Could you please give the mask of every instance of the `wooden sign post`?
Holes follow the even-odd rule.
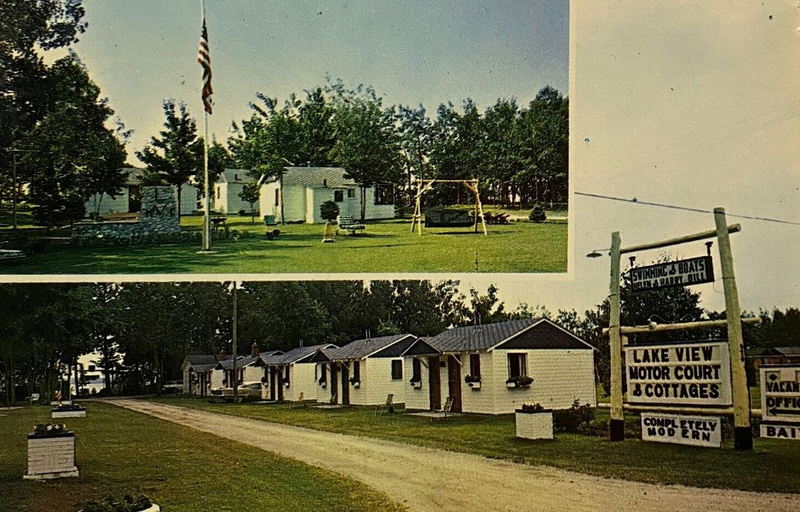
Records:
[[[742,322],[759,323],[761,318],[742,319],[733,269],[733,263],[729,234],[740,231],[740,225],[727,225],[724,208],[715,208],[714,213],[716,229],[672,239],[622,248],[619,231],[612,233],[610,256],[611,277],[609,298],[610,308],[609,327],[603,331],[609,334],[611,371],[611,401],[609,437],[612,442],[624,440],[624,410],[667,410],[671,412],[715,414],[733,414],[735,431],[734,444],[736,450],[751,450],[753,446],[749,393],[746,380],[742,328]],[[726,321],[702,321],[661,325],[653,324],[646,326],[620,326],[620,261],[623,254],[666,247],[701,240],[717,237],[724,288],[726,311]],[[622,386],[623,370],[622,354],[624,334],[674,330],[717,327],[725,325],[728,331],[727,347],[730,372],[731,401],[726,403],[715,403],[706,409],[704,404],[699,407],[692,403],[681,403],[679,396],[673,400],[663,399],[658,407],[634,405],[625,405]],[[651,280],[659,286],[648,284],[640,289],[667,286],[683,286],[710,281],[704,270],[702,275],[698,273],[697,259],[685,261],[691,272],[686,278]],[[655,275],[665,270],[654,265],[652,270]],[[703,382],[715,379],[701,376]],[[671,349],[667,346],[664,353],[669,354]],[[672,272],[680,273],[680,266]]]

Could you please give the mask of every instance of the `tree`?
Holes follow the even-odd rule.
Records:
[[[248,203],[250,207],[251,219],[251,223],[254,223],[255,213],[254,204],[259,201],[260,193],[260,185],[256,182],[251,182],[243,185],[242,190],[239,194],[239,197],[244,201]]]
[[[30,199],[36,205],[33,211],[36,221],[49,227],[65,221],[73,222],[84,216],[84,204],[93,194],[117,195],[125,181],[124,165],[126,154],[123,143],[117,137],[125,134],[124,127],[116,133],[105,126],[113,111],[99,94],[99,88],[91,80],[86,69],[74,53],[53,63],[50,74],[53,85],[48,112],[21,140],[23,147],[34,149],[21,157],[21,165],[30,182]]]
[[[416,193],[412,185],[412,177],[423,178],[431,178],[433,170],[430,160],[431,145],[433,140],[432,124],[430,119],[427,115],[424,106],[420,104],[417,108],[398,106],[398,116],[400,145],[402,152],[402,162],[405,173],[405,185],[407,193],[407,202],[409,206],[414,204]]]
[[[334,222],[337,218],[339,214],[339,206],[333,200],[329,200],[324,202],[320,205],[320,216],[325,220],[329,222]]]
[[[197,170],[203,168],[203,141],[197,137],[197,129],[195,120],[191,117],[183,103],[178,104],[173,100],[165,100],[162,105],[165,116],[164,130],[159,132],[159,137],[153,136],[150,143],[141,151],[136,153],[138,158],[146,165],[145,180],[150,183],[164,183],[174,186],[177,191],[177,208],[179,217],[181,210],[181,189],[191,176],[197,174]]]
[[[401,180],[400,141],[395,129],[395,114],[392,107],[383,108],[381,99],[371,87],[358,86],[354,89],[348,89],[339,81],[329,86],[329,90],[334,94],[335,110],[333,121],[336,139],[329,153],[332,160],[345,169],[347,178],[353,179],[361,188],[361,207],[360,216],[362,223],[366,216],[366,190],[379,183],[397,183]]]

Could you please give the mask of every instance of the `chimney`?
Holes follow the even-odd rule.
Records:
[[[260,353],[258,344],[256,342],[252,342],[254,343],[251,346],[251,355],[252,357],[256,357],[259,356]]]
[[[227,355],[224,349],[222,349],[217,355],[217,360],[219,361],[223,361],[227,359]]]
[[[302,337],[299,341],[299,347],[302,348],[303,348],[304,344]]]

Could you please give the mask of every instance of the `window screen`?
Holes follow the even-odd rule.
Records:
[[[391,376],[392,380],[398,380],[402,379],[403,370],[402,365],[402,360],[391,360]]]

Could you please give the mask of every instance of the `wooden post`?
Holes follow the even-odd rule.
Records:
[[[610,369],[611,403],[609,430],[609,441],[624,441],[624,424],[622,378],[622,343],[620,329],[620,257],[621,238],[619,232],[613,232],[610,255],[611,261],[609,303],[610,307],[609,328]]]
[[[750,399],[745,370],[745,359],[741,317],[741,313],[738,299],[738,292],[734,276],[733,261],[728,228],[724,208],[718,207],[714,211],[725,299],[728,337],[728,344],[730,356],[735,433],[734,444],[736,450],[753,450],[752,428],[750,414]]]
[[[233,304],[232,313],[232,364],[232,374],[233,382],[232,386],[233,390],[233,399],[234,403],[238,402],[238,387],[237,362],[237,339],[238,309],[238,293],[237,282],[233,280],[232,299]]]

